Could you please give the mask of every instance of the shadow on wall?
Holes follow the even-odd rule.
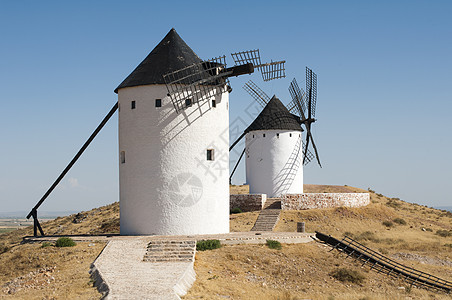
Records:
[[[300,153],[302,153],[301,148],[302,140],[301,136],[299,136],[292,152],[289,158],[282,169],[276,176],[274,180],[276,187],[275,195],[278,196],[287,192],[291,186],[296,176],[301,164],[301,161],[299,157]]]
[[[168,109],[168,113],[160,117],[158,121],[158,126],[167,129],[165,133],[166,138],[162,144],[162,146],[166,146],[168,144],[174,139],[189,126],[200,118],[206,113],[212,109],[211,100],[215,100],[217,104],[221,103],[222,94],[217,93],[210,97],[192,104],[192,106],[196,106],[198,108],[196,110],[192,110],[188,115],[186,110],[182,110],[180,114],[184,117],[178,123],[171,125],[171,128],[167,128],[179,115],[173,107],[173,103],[168,102],[165,106],[168,108],[170,105],[171,109]]]

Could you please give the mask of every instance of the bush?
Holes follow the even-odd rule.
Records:
[[[405,220],[401,218],[396,218],[392,220],[394,221],[393,222],[398,224],[401,225],[405,225],[407,224]]]
[[[280,242],[275,240],[268,240],[267,239],[266,244],[270,249],[274,249],[279,250],[283,247],[282,246]]]
[[[196,247],[197,251],[201,251],[210,250],[216,249],[221,247],[221,244],[219,240],[201,240],[203,241],[199,241],[196,243]]]
[[[394,208],[399,208],[401,205],[401,203],[396,201],[399,201],[394,199],[396,198],[391,198],[393,199],[389,199],[386,203],[387,206]]]
[[[362,283],[366,277],[357,271],[345,268],[340,268],[335,270],[330,274],[330,275],[336,279],[343,282],[350,282],[358,284]]]
[[[359,241],[367,241],[380,242],[380,239],[376,237],[374,233],[369,231],[367,231],[360,233],[361,234],[355,236],[355,239]]]
[[[45,248],[53,245],[49,242],[44,242],[41,244],[41,248]]]
[[[436,235],[438,235],[442,237],[447,237],[452,236],[452,230],[437,230]]]
[[[390,221],[383,221],[382,224],[387,227],[390,228],[388,227],[393,227],[394,225],[394,223]]]
[[[352,235],[354,234],[348,231],[346,231],[346,233],[345,231],[343,235],[345,236],[343,237],[347,236],[351,238],[353,238],[354,235]]]
[[[9,251],[10,247],[6,246],[8,245],[0,244],[0,254],[2,254],[8,251]]]
[[[231,209],[230,213],[232,214],[236,214],[244,212],[238,207],[234,207],[236,208]]]
[[[76,245],[76,243],[71,238],[67,237],[62,237],[58,239],[55,244],[56,247],[72,247]]]

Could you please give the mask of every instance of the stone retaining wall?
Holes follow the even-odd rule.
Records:
[[[230,209],[236,208],[237,207],[241,209],[242,211],[246,212],[251,211],[262,210],[267,199],[267,195],[265,194],[231,194],[230,197]]]
[[[344,207],[360,207],[368,205],[370,202],[370,197],[369,193],[304,193],[302,194],[283,194],[281,197],[281,208],[284,210],[301,210],[321,208]]]

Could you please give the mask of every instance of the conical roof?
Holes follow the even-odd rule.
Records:
[[[183,40],[173,27],[166,36],[120,85],[114,91],[116,94],[120,88],[154,84],[164,84],[163,75],[202,61],[196,54]]]
[[[296,115],[291,114],[281,101],[275,96],[273,96],[266,106],[253,122],[245,131],[246,134],[251,131],[260,130],[286,130],[303,131],[302,127],[300,126],[299,119]]]

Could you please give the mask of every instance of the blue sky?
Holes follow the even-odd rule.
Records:
[[[259,48],[263,60],[286,60],[287,78],[264,83],[256,76],[231,79],[231,122],[240,119],[251,123],[243,108],[253,103],[241,86],[251,78],[270,95],[276,94],[286,104],[289,100],[288,85],[294,76],[303,87],[305,66],[311,67],[318,75],[317,121],[314,125],[313,132],[323,165],[322,170],[313,162],[305,168],[305,183],[348,185],[375,190],[386,195],[431,206],[452,205],[452,200],[448,188],[452,175],[452,128],[448,116],[452,108],[451,84],[452,74],[452,1],[442,1],[154,1],[1,1],[0,6],[0,77],[1,95],[0,126],[1,130],[0,211],[28,210],[37,202],[117,100],[113,90],[142,60],[173,27],[200,57],[205,59],[226,54],[231,64],[230,52]],[[43,206],[41,210],[86,210],[118,200],[117,121],[115,115]],[[234,183],[243,183],[245,179],[243,164],[234,177]]]

